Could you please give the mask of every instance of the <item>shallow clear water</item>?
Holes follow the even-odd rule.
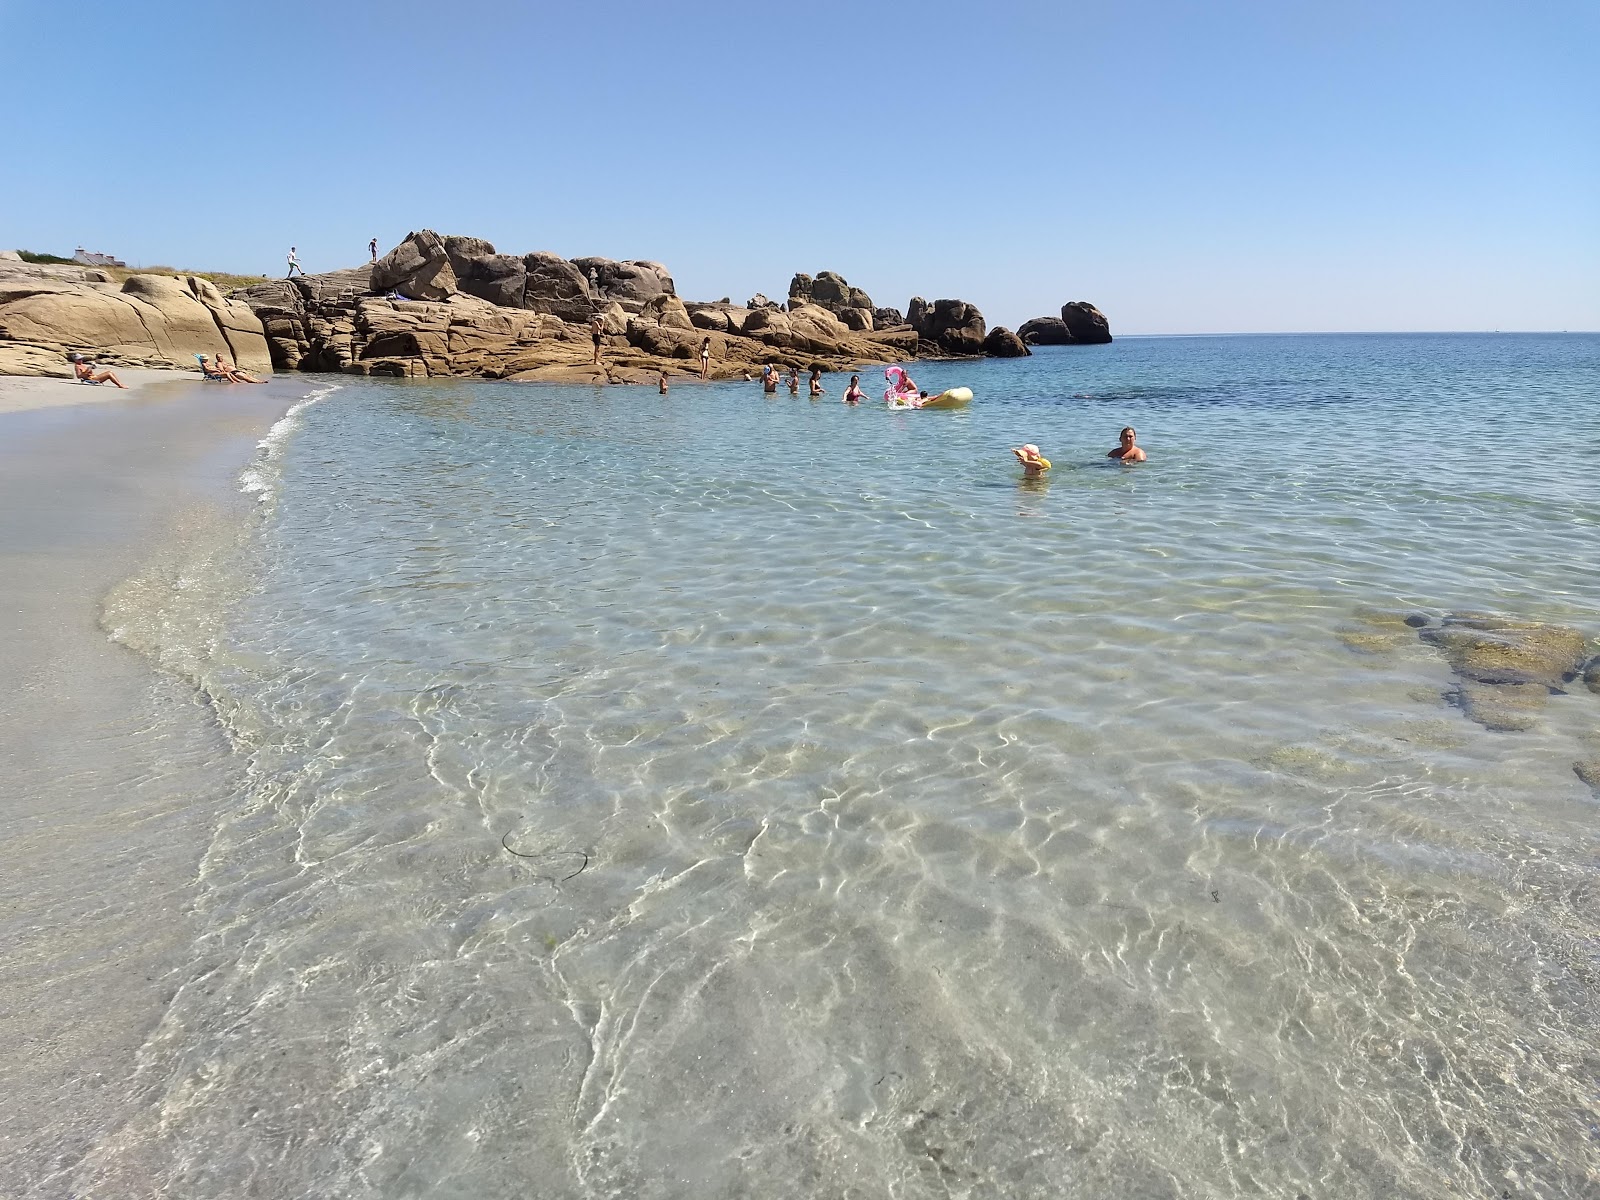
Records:
[[[1600,698],[1574,684],[1523,734],[1489,733],[1447,703],[1449,667],[1392,615],[1486,609],[1600,632],[1600,337],[1527,335],[1155,339],[914,371],[929,391],[966,382],[978,395],[966,412],[893,412],[824,399],[763,398],[755,385],[596,390],[483,383],[346,383],[292,420],[251,478],[264,492],[252,549],[226,572],[209,561],[159,606],[109,613],[119,636],[196,681],[247,763],[252,783],[217,831],[198,881],[196,966],[140,1057],[149,1108],[79,1169],[78,1191],[104,1197],[158,1184],[178,1196],[509,1196],[1579,1196],[1600,1186],[1597,801],[1572,764],[1600,754]],[[1043,481],[1021,481],[1008,447],[1033,440],[1057,465]],[[1101,457],[1131,422],[1151,461],[1125,468]]]

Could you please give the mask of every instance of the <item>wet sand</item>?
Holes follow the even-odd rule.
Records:
[[[218,811],[236,787],[228,748],[192,692],[110,638],[101,625],[102,600],[121,579],[182,561],[190,543],[238,528],[252,502],[238,493],[237,478],[264,433],[307,387],[305,379],[280,380],[263,387],[205,385],[179,372],[119,371],[129,390],[44,379],[0,377],[0,675],[10,683],[0,694],[0,1039],[7,1048],[6,1086],[0,1098],[0,1196],[66,1196],[71,1168],[91,1147],[112,1133],[130,1109],[135,1054],[170,998],[189,943],[188,907],[194,872]]]

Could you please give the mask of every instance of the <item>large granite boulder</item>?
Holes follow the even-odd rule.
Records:
[[[840,319],[848,328],[854,331],[866,332],[874,329],[873,311],[867,307],[846,307],[836,311]]]
[[[893,308],[880,306],[872,308],[873,325],[875,329],[884,330],[900,327],[907,323],[901,311]]]
[[[660,294],[675,295],[675,285],[666,267],[660,263],[647,260],[618,261],[593,256],[574,259],[572,263],[578,270],[591,290],[597,290],[594,299],[598,301],[617,301],[631,312],[639,312],[639,306]]]
[[[1112,340],[1107,318],[1089,302],[1068,302],[1061,307],[1061,318],[1073,342],[1079,344],[1109,344]]]
[[[1029,356],[1031,352],[1017,335],[1004,327],[994,327],[985,337],[982,346],[984,354],[991,357],[1008,358]]]
[[[783,307],[778,302],[770,300],[763,294],[758,292],[748,300],[745,307],[752,310],[761,309],[778,309]]]
[[[870,298],[862,289],[851,287],[839,274],[824,270],[815,277],[801,273],[794,275],[789,288],[788,307],[792,309],[807,304],[817,305],[839,315],[846,309],[855,308],[870,311],[874,307]]]
[[[908,304],[907,319],[924,342],[929,343],[933,353],[976,356],[982,354],[986,330],[984,318],[976,307],[964,301],[953,299],[942,299],[930,302],[915,296]]]
[[[486,253],[461,258],[456,265],[459,291],[501,307],[523,308],[528,284],[528,269],[523,256],[506,254]]]
[[[673,295],[663,293],[646,302],[641,311],[640,318],[645,321],[652,321],[659,327],[687,330],[692,330],[696,328],[682,300]]]
[[[1018,331],[1019,338],[1026,344],[1043,345],[1069,345],[1073,339],[1064,321],[1057,317],[1040,317],[1025,321]]]
[[[550,252],[535,252],[523,256],[527,282],[522,306],[534,311],[553,314],[569,322],[580,323],[588,320],[595,308],[585,275],[576,264]]]
[[[834,314],[820,305],[805,304],[790,309],[787,316],[791,338],[790,347],[815,354],[844,354],[850,334],[849,328]]]
[[[457,291],[457,279],[445,241],[441,236],[429,229],[411,233],[372,268],[371,284],[373,291],[381,293],[396,292],[409,299],[436,301],[444,300]]]
[[[467,265],[474,259],[496,255],[495,247],[489,242],[483,239],[451,235],[443,239],[446,254],[459,280],[465,273]]]

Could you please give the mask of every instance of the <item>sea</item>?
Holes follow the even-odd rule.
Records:
[[[134,1066],[138,1111],[73,1170],[74,1196],[403,1198],[626,1197],[1564,1198],[1600,1195],[1600,798],[1574,767],[1600,757],[1600,699],[1578,679],[1549,695],[1530,730],[1490,731],[1461,710],[1450,665],[1415,626],[1485,612],[1600,634],[1600,335],[1394,335],[1133,338],[1003,360],[910,364],[921,388],[971,387],[964,411],[844,406],[841,374],[814,400],[733,382],[650,388],[314,377],[242,474],[239,524],[151,586],[119,586],[105,602],[105,633],[190,689],[240,780],[216,816],[191,889],[195,941]],[[1141,465],[1106,459],[1126,424],[1149,454]],[[1024,479],[1010,449],[1031,441],[1054,466]]]

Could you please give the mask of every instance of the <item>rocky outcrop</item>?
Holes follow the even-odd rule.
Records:
[[[1096,308],[1087,302],[1078,301],[1065,303],[1061,309],[1061,318],[1073,342],[1077,344],[1107,344],[1112,342],[1108,319]]]
[[[983,343],[983,352],[990,357],[1010,358],[1030,356],[1031,352],[1016,334],[1004,327],[994,327],[985,337]]]
[[[1088,302],[1070,302],[1062,306],[1060,317],[1038,317],[1025,322],[1018,330],[1019,337],[1028,345],[1108,344],[1113,341],[1106,316]]]
[[[791,281],[789,289],[789,307],[810,304],[824,308],[838,315],[845,309],[866,309],[870,315],[873,305],[870,298],[861,288],[853,288],[839,275],[830,271],[822,271],[815,277],[798,272]]]
[[[1058,317],[1041,317],[1027,320],[1019,327],[1018,336],[1025,344],[1040,345],[1063,345],[1070,344],[1072,339],[1064,322]]]
[[[445,240],[430,229],[412,233],[373,266],[371,280],[372,290],[383,293],[395,292],[408,299],[430,301],[444,301],[458,290],[458,281]]]
[[[0,263],[0,343],[10,343],[5,359],[12,369],[67,375],[66,352],[80,351],[106,363],[194,368],[194,354],[225,353],[247,371],[267,370],[271,362],[263,323],[248,305],[225,299],[209,281],[196,276],[134,274],[119,286],[94,268],[45,268],[21,262]]]
[[[942,299],[930,302],[915,296],[908,304],[906,318],[921,340],[928,345],[930,354],[971,355],[982,355],[986,330],[983,316],[976,307],[964,301],[952,299]]]
[[[409,375],[476,374],[492,377],[649,380],[660,366],[697,362],[701,340],[713,340],[712,376],[736,376],[766,361],[841,369],[924,354],[950,355],[1027,352],[1003,329],[988,339],[981,312],[961,300],[915,301],[918,325],[908,325],[897,310],[875,308],[869,296],[833,272],[795,276],[786,308],[758,294],[746,305],[683,302],[665,265],[645,260],[565,259],[552,253],[504,254],[482,239],[443,236],[423,229],[365,270],[266,282],[235,293],[260,314],[274,362],[281,368]],[[598,315],[602,325],[603,366],[593,365],[589,321]]]
[[[598,302],[619,302],[628,312],[638,312],[644,304],[661,294],[676,295],[675,285],[666,267],[659,263],[647,260],[616,261],[599,257],[583,257],[572,260],[572,264],[582,275]]]

